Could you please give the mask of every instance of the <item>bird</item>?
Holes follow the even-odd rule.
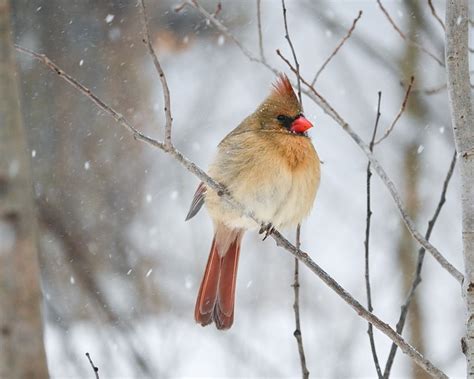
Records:
[[[213,222],[214,234],[209,255],[196,301],[194,316],[197,323],[205,326],[214,322],[218,330],[227,330],[233,325],[236,282],[241,243],[245,231],[257,229],[267,237],[275,229],[297,226],[310,213],[320,183],[320,160],[307,132],[313,125],[304,117],[300,103],[287,76],[279,73],[269,94],[253,113],[246,118],[219,143],[217,153],[209,168],[209,175],[224,187],[227,193],[253,215],[258,222],[242,213],[239,209],[224,200],[221,193],[215,191],[203,182],[198,185],[185,221],[195,216],[204,204]]]

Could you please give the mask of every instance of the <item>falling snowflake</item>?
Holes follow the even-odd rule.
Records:
[[[84,61],[82,58],[79,63],[79,66],[82,66],[84,62]]]
[[[150,276],[153,270],[154,269],[149,269],[145,276],[148,277]]]
[[[224,35],[221,34],[218,38],[217,42],[218,46],[222,46],[224,44],[225,40],[225,39]]]
[[[36,157],[36,150],[32,150],[31,153],[31,155],[33,158]]]
[[[424,146],[422,145],[420,145],[417,150],[417,153],[420,154],[424,151]]]
[[[111,14],[109,14],[105,17],[105,21],[108,23],[111,23],[113,21],[115,16]]]
[[[84,168],[85,170],[89,170],[90,168],[90,162],[88,161],[87,160],[84,164]]]

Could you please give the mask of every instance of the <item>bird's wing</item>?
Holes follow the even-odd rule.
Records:
[[[198,187],[195,193],[188,213],[186,217],[185,221],[187,221],[196,215],[199,211],[204,203],[204,197],[206,193],[206,187],[203,182],[201,182]]]

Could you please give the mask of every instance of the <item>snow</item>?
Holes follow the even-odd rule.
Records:
[[[115,16],[112,14],[108,14],[105,18],[106,23],[110,23],[114,20]]]
[[[148,278],[151,274],[153,271],[153,269],[149,269],[146,274],[146,275],[144,276]]]
[[[90,161],[86,161],[84,164],[84,168],[85,170],[89,170],[90,168]]]
[[[82,66],[84,62],[84,61],[82,58],[79,62],[79,66]]]
[[[36,150],[33,149],[31,152],[31,157],[34,158],[36,157]]]
[[[223,46],[225,42],[225,36],[221,34],[218,38],[217,42],[218,46]]]

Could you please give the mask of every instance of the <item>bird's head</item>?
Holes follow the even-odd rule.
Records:
[[[295,93],[287,76],[281,73],[274,84],[270,94],[259,107],[256,112],[256,116],[259,122],[260,127],[264,130],[283,132],[301,136],[306,136],[306,131],[313,126],[303,115],[301,105]]]

